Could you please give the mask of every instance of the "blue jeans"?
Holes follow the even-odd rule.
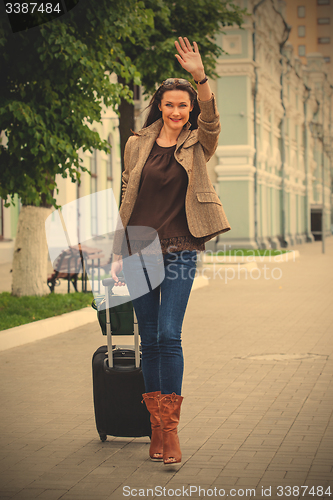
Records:
[[[132,301],[138,321],[142,348],[142,367],[146,392],[161,391],[162,394],[170,394],[174,392],[178,395],[181,395],[184,364],[181,340],[181,332],[183,320],[194,278],[196,266],[197,255],[196,251],[185,251],[170,253],[163,255],[165,274],[165,278],[159,286],[140,297]],[[124,264],[124,273],[126,278],[126,258]]]

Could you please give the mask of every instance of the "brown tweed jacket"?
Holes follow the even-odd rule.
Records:
[[[201,112],[198,118],[198,129],[191,131],[189,122],[182,130],[178,138],[175,153],[175,158],[183,167],[186,171],[189,179],[185,202],[185,208],[189,230],[194,237],[205,237],[206,242],[217,234],[225,232],[231,229],[221,203],[208,176],[206,163],[212,156],[216,150],[220,128],[219,116],[214,95],[209,101],[198,101]],[[126,228],[131,216],[137,197],[142,170],[163,125],[161,118],[148,127],[140,130],[137,134],[130,137],[126,143],[124,157],[125,169],[122,176],[122,201],[120,209],[120,215],[123,227]],[[120,254],[119,240],[116,236],[114,243],[114,254]]]

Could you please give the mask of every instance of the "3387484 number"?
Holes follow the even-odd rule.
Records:
[[[53,6],[53,3],[47,2],[46,3],[42,2],[21,3],[15,2],[13,3],[8,1],[5,5],[7,14],[30,14],[36,12],[50,14],[54,12],[60,14],[62,10],[59,3]]]
[[[277,497],[285,496],[289,497],[292,496],[297,497],[301,496],[305,496],[305,494],[315,497],[332,496],[331,490],[329,486],[325,488],[322,486],[311,486],[313,487],[305,486],[277,486]]]

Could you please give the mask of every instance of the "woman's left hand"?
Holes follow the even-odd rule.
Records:
[[[201,80],[205,78],[205,73],[204,68],[200,54],[196,42],[193,42],[194,52],[189,41],[186,37],[179,37],[179,42],[175,40],[175,45],[179,54],[175,55],[182,67],[191,74],[194,80]]]

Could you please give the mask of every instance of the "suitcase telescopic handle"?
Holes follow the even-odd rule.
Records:
[[[105,285],[106,307],[106,330],[107,338],[108,354],[108,358],[109,368],[113,367],[112,343],[111,325],[110,316],[110,306],[109,287],[112,288],[114,281],[113,279],[107,279],[103,280],[103,282],[104,287]],[[109,282],[113,282],[109,284],[104,283],[105,281]]]
[[[103,286],[107,287],[111,287],[112,288],[116,282],[113,278],[106,278],[102,280],[102,282]],[[118,277],[120,282],[124,283],[125,281],[123,277]]]
[[[112,338],[111,326],[110,309],[110,298],[109,291],[113,286],[115,282],[112,278],[105,278],[102,282],[106,289],[106,328],[107,338],[108,354],[108,358],[109,368],[113,368]],[[135,312],[133,309],[134,325],[134,336],[135,358],[135,366],[137,369],[140,365],[139,335],[138,323]],[[121,277],[118,279],[123,282],[126,281]]]

